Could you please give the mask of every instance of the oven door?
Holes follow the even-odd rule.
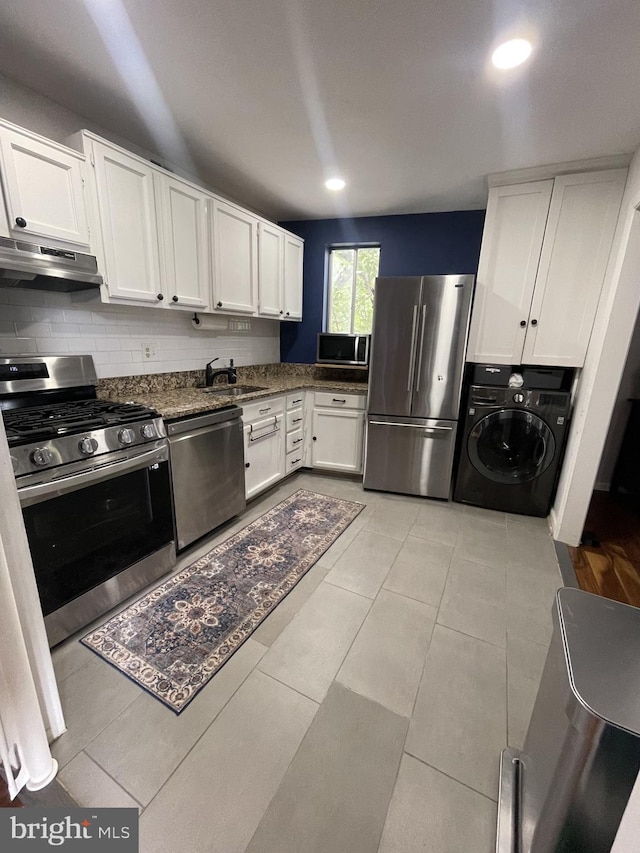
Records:
[[[85,470],[31,485],[19,486],[18,490],[41,602],[50,642],[54,644],[97,617],[171,568],[175,561],[175,554],[168,449],[164,440],[151,449]]]

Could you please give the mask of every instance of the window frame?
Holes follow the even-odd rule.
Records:
[[[332,244],[327,247],[325,269],[326,273],[325,288],[325,297],[323,332],[338,334],[365,334],[353,332],[354,324],[356,297],[356,289],[358,262],[358,251],[362,249],[378,249],[381,254],[382,248],[379,242],[360,242],[356,243],[348,243]],[[332,252],[346,249],[355,251],[351,291],[351,305],[350,332],[331,332],[330,327],[332,284]],[[380,259],[379,257],[378,270],[378,276],[380,269]]]

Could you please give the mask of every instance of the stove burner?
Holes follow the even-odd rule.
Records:
[[[9,446],[13,446],[62,435],[69,435],[124,424],[157,416],[156,411],[142,405],[131,403],[122,404],[93,399],[71,401],[24,408],[5,410],[3,414]]]

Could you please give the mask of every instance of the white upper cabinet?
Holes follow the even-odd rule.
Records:
[[[505,364],[531,364],[579,367],[583,365],[608,261],[626,178],[626,169],[559,176],[553,180],[494,188],[490,191],[476,286],[467,357],[469,361]]]
[[[280,318],[284,314],[283,287],[283,262],[284,232],[279,227],[260,221],[258,235],[258,254],[259,314],[263,316]]]
[[[162,290],[168,306],[174,308],[190,308],[206,311],[209,304],[209,256],[206,206],[207,196],[189,183],[157,173],[154,177],[156,188],[156,197],[159,201],[159,212]]]
[[[526,333],[528,319],[553,185],[551,180],[494,188],[490,189],[477,277],[468,345],[468,360],[489,363],[519,364]]]
[[[299,238],[284,231],[284,320],[302,320],[303,280],[303,260],[304,242]]]
[[[165,301],[166,295],[161,291],[158,235],[154,179],[154,169],[139,158],[93,140],[92,145],[96,176],[97,206],[102,235],[105,279],[110,297],[154,303]]]
[[[17,239],[41,239],[79,247],[86,251],[90,242],[83,181],[85,162],[83,155],[56,143],[26,132],[0,125],[1,172],[10,234]]]
[[[213,234],[212,244],[213,256],[213,307],[216,310],[230,313],[257,314],[257,235],[258,219],[247,211],[214,198],[210,203],[212,211],[211,222]]]
[[[626,169],[562,176],[555,180],[522,359],[523,363],[544,365],[581,366],[584,362],[611,248],[626,178]]]

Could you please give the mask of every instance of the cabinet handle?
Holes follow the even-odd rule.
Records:
[[[519,325],[521,326],[519,327],[525,327],[526,325],[526,320],[521,320]]]
[[[295,445],[301,442],[303,440],[301,439],[296,439],[298,440],[294,440],[293,443]]]
[[[344,399],[332,398],[332,402],[339,403],[343,404],[346,403],[346,399]]]
[[[219,300],[216,304],[216,307],[221,308],[223,305],[224,304],[220,301]]]
[[[298,418],[296,419],[292,419],[292,423],[297,423],[302,421],[302,418]]]
[[[260,409],[259,412],[261,414],[266,413],[270,411],[271,409],[271,407],[266,407],[268,408]]]
[[[158,293],[157,296],[157,300],[159,301],[163,301],[164,297],[162,293]]]
[[[16,225],[21,228],[26,228],[27,224],[26,220],[22,217],[16,217],[15,222]]]
[[[302,460],[300,458],[296,458],[298,459],[292,460],[290,464],[292,465],[296,464]]]
[[[179,300],[177,295],[175,295],[172,297],[172,301],[175,303],[177,303]]]
[[[301,397],[300,399],[293,400],[293,405],[303,402],[302,401]]]
[[[531,325],[535,327],[535,325],[536,327],[538,322],[537,319],[532,319],[531,321]]]

